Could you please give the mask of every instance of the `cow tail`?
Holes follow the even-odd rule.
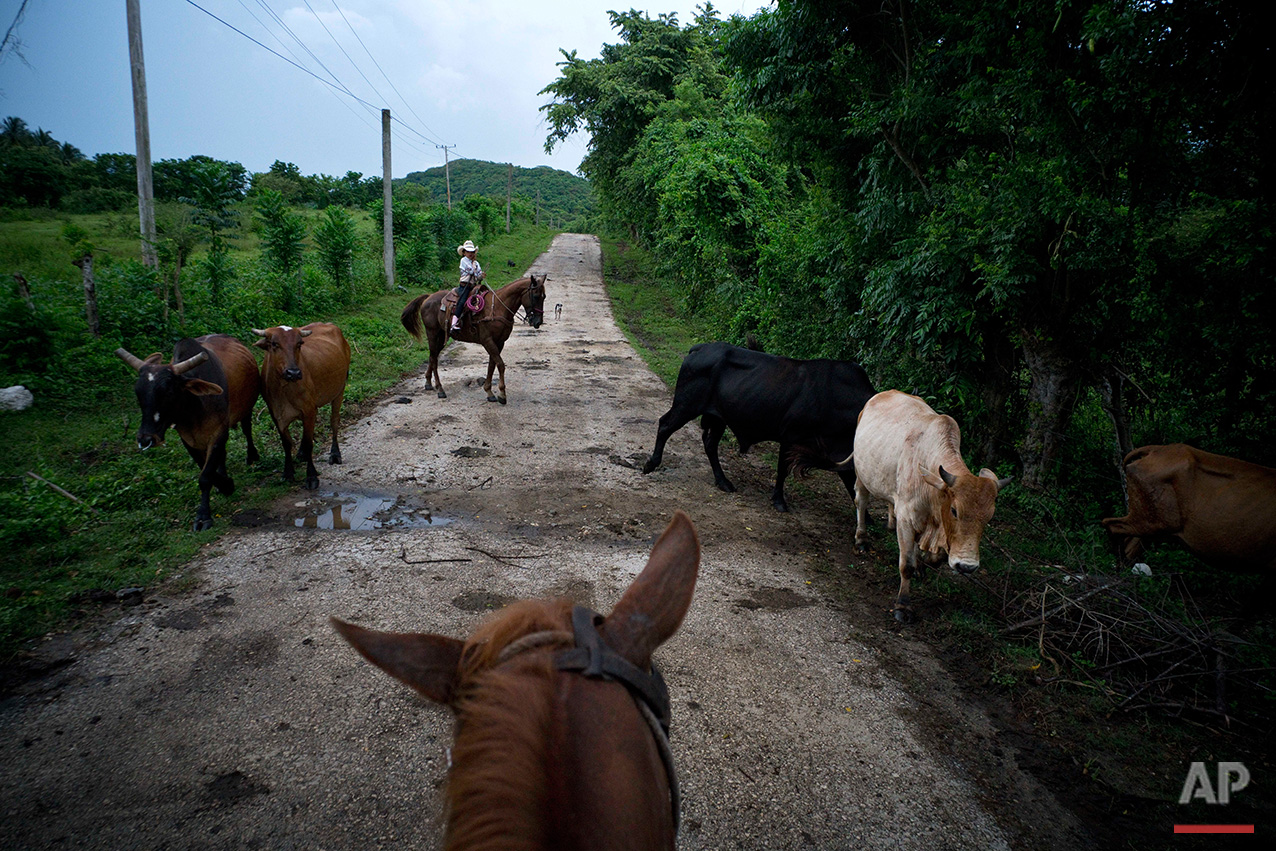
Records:
[[[853,471],[853,455],[840,462],[830,461],[823,452],[801,445],[792,447],[787,456],[792,474],[797,478],[807,478],[812,470],[820,470],[840,473]]]
[[[401,313],[401,323],[411,336],[419,342],[422,338],[422,322],[420,314],[422,304],[429,294],[419,296],[408,303]]]
[[[827,463],[815,452],[806,447],[800,446],[795,446],[788,452],[788,459],[792,475],[798,479],[804,479],[808,477],[812,469],[827,469]]]

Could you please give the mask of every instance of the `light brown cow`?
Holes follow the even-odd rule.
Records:
[[[307,464],[306,489],[318,489],[319,481],[313,458],[313,437],[318,408],[330,404],[332,441],[329,459],[330,464],[340,464],[342,460],[337,438],[342,404],[350,365],[350,348],[339,328],[331,323],[312,323],[302,328],[278,326],[264,330],[252,329],[261,338],[254,344],[266,352],[261,368],[262,393],[280,435],[285,455],[284,479],[294,481],[293,445],[289,432],[289,425],[299,417],[303,423],[302,439],[296,457]]]
[[[1123,462],[1127,478],[1128,512],[1125,517],[1109,517],[1100,522],[1113,537],[1124,539],[1123,553],[1132,561],[1143,557],[1142,538],[1176,539],[1200,559],[1212,565],[1236,571],[1272,573],[1276,568],[1276,469],[1204,451],[1182,444],[1141,446],[1128,454]]]
[[[903,623],[911,620],[910,581],[914,574],[921,576],[924,570],[918,559],[918,549],[936,555],[946,551],[949,565],[961,573],[971,573],[979,567],[979,546],[985,526],[994,514],[997,492],[1009,482],[986,468],[972,475],[960,454],[960,428],[950,416],[938,414],[919,397],[892,390],[877,394],[864,405],[855,435],[853,461],[856,475],[857,549],[867,546],[867,510],[870,496],[888,501],[891,525],[897,533],[901,582],[895,608],[895,618]]]

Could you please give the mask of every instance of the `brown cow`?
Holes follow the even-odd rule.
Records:
[[[340,464],[342,460],[337,438],[342,404],[350,365],[350,348],[339,328],[331,323],[312,323],[302,328],[278,326],[264,330],[252,329],[261,338],[254,344],[266,352],[261,367],[262,392],[280,435],[285,455],[284,479],[294,481],[293,444],[289,431],[290,424],[299,418],[303,421],[302,439],[296,457],[307,464],[306,489],[316,489],[320,484],[313,461],[313,436],[318,408],[331,403],[331,421],[332,443],[329,458],[330,464]]]
[[[1118,541],[1124,537],[1123,554],[1133,562],[1143,555],[1142,538],[1165,538],[1177,540],[1200,559],[1212,565],[1237,571],[1272,573],[1276,568],[1276,469],[1204,451],[1182,444],[1141,446],[1128,454],[1123,462],[1127,479],[1128,513],[1123,517],[1109,517],[1100,522]]]
[[[950,416],[938,414],[919,397],[892,390],[876,394],[864,406],[855,435],[853,457],[856,476],[857,549],[867,546],[866,520],[869,497],[877,497],[888,501],[891,524],[898,534],[900,583],[894,617],[901,622],[911,621],[910,578],[924,574],[918,559],[918,549],[936,555],[946,551],[949,565],[965,575],[979,568],[979,546],[985,526],[993,516],[997,492],[1009,482],[986,468],[973,475],[960,455],[960,428]]]
[[[168,426],[174,426],[188,452],[201,471],[199,479],[201,498],[193,530],[200,531],[213,527],[209,502],[210,490],[214,485],[225,495],[233,494],[234,484],[226,469],[226,444],[230,428],[240,425],[247,442],[247,463],[254,464],[259,458],[251,436],[251,415],[260,391],[257,364],[249,348],[232,336],[210,335],[194,339],[186,338],[176,343],[171,364],[161,364],[162,356],[156,352],[143,361],[121,347],[114,353],[138,373],[135,390],[143,415],[136,442],[143,451],[161,443]]]

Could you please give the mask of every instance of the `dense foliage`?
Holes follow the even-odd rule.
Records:
[[[683,284],[686,306],[708,320],[717,335],[739,341],[752,332],[776,353],[852,358],[866,364],[878,385],[918,391],[963,422],[967,447],[1033,487],[1059,482],[1112,508],[1117,488],[1114,461],[1136,444],[1182,440],[1263,463],[1276,464],[1276,293],[1271,262],[1272,183],[1264,145],[1273,105],[1272,57],[1253,7],[1213,0],[1187,4],[1158,0],[942,2],[782,0],[749,18],[720,19],[710,4],[686,27],[669,14],[610,13],[621,40],[588,62],[564,50],[560,77],[547,87],[548,149],[578,130],[589,134],[589,153],[580,169],[596,188],[605,225],[652,249]]]

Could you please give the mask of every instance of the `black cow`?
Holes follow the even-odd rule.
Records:
[[[718,445],[726,427],[735,435],[742,454],[755,443],[772,440],[780,442],[778,468],[771,501],[778,511],[788,511],[782,487],[796,455],[827,460],[829,470],[852,453],[858,414],[875,392],[863,367],[850,361],[789,359],[720,342],[693,345],[680,367],[672,407],[660,420],[655,447],[642,472],[649,473],[660,464],[665,444],[671,435],[695,417],[701,417],[703,444],[719,489],[729,492],[736,490],[723,473],[718,456]],[[852,468],[838,473],[852,496],[856,477]]]
[[[134,389],[143,415],[136,442],[143,451],[161,443],[170,424],[177,430],[191,458],[200,469],[199,482],[201,497],[194,525],[195,532],[211,528],[210,489],[215,485],[225,496],[234,492],[234,484],[226,469],[226,444],[230,428],[240,425],[247,442],[247,463],[257,463],[258,453],[251,436],[251,413],[258,397],[260,382],[255,357],[241,341],[227,335],[211,335],[177,341],[171,363],[164,365],[158,352],[143,360],[120,348],[115,354],[138,373]]]

